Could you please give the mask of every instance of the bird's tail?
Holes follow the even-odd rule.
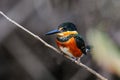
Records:
[[[90,52],[91,48],[90,44],[89,46],[88,44],[86,47],[86,53]]]

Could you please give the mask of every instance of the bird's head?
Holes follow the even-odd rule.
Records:
[[[57,36],[62,37],[69,36],[67,35],[74,34],[78,34],[76,26],[72,23],[70,22],[65,22],[67,23],[63,23],[58,26],[58,29],[53,30],[46,33],[46,35],[58,34],[57,35]]]

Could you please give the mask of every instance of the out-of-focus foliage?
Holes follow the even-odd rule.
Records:
[[[107,33],[102,31],[98,29],[92,29],[88,31],[87,36],[88,39],[90,44],[93,46],[92,51],[92,53],[91,51],[93,57],[98,64],[102,67],[103,67],[111,72],[115,73],[120,76],[120,50],[118,48]]]

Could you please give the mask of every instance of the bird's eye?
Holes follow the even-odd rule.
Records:
[[[67,28],[64,28],[61,30],[66,31],[67,31]]]

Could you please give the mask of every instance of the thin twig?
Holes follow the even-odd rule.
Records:
[[[57,49],[43,40],[43,39],[33,33],[19,24],[5,15],[1,10],[0,13],[0,14],[4,16],[6,19],[14,24],[18,27],[30,34],[32,36],[33,36],[40,41],[46,46],[52,49],[58,53],[61,54],[61,52]],[[78,61],[75,61],[76,64],[82,67],[87,70],[91,73],[95,75],[97,77],[102,80],[106,80],[108,79],[104,77],[92,69],[82,63]],[[73,59],[67,56],[64,56],[67,58],[73,61]]]

